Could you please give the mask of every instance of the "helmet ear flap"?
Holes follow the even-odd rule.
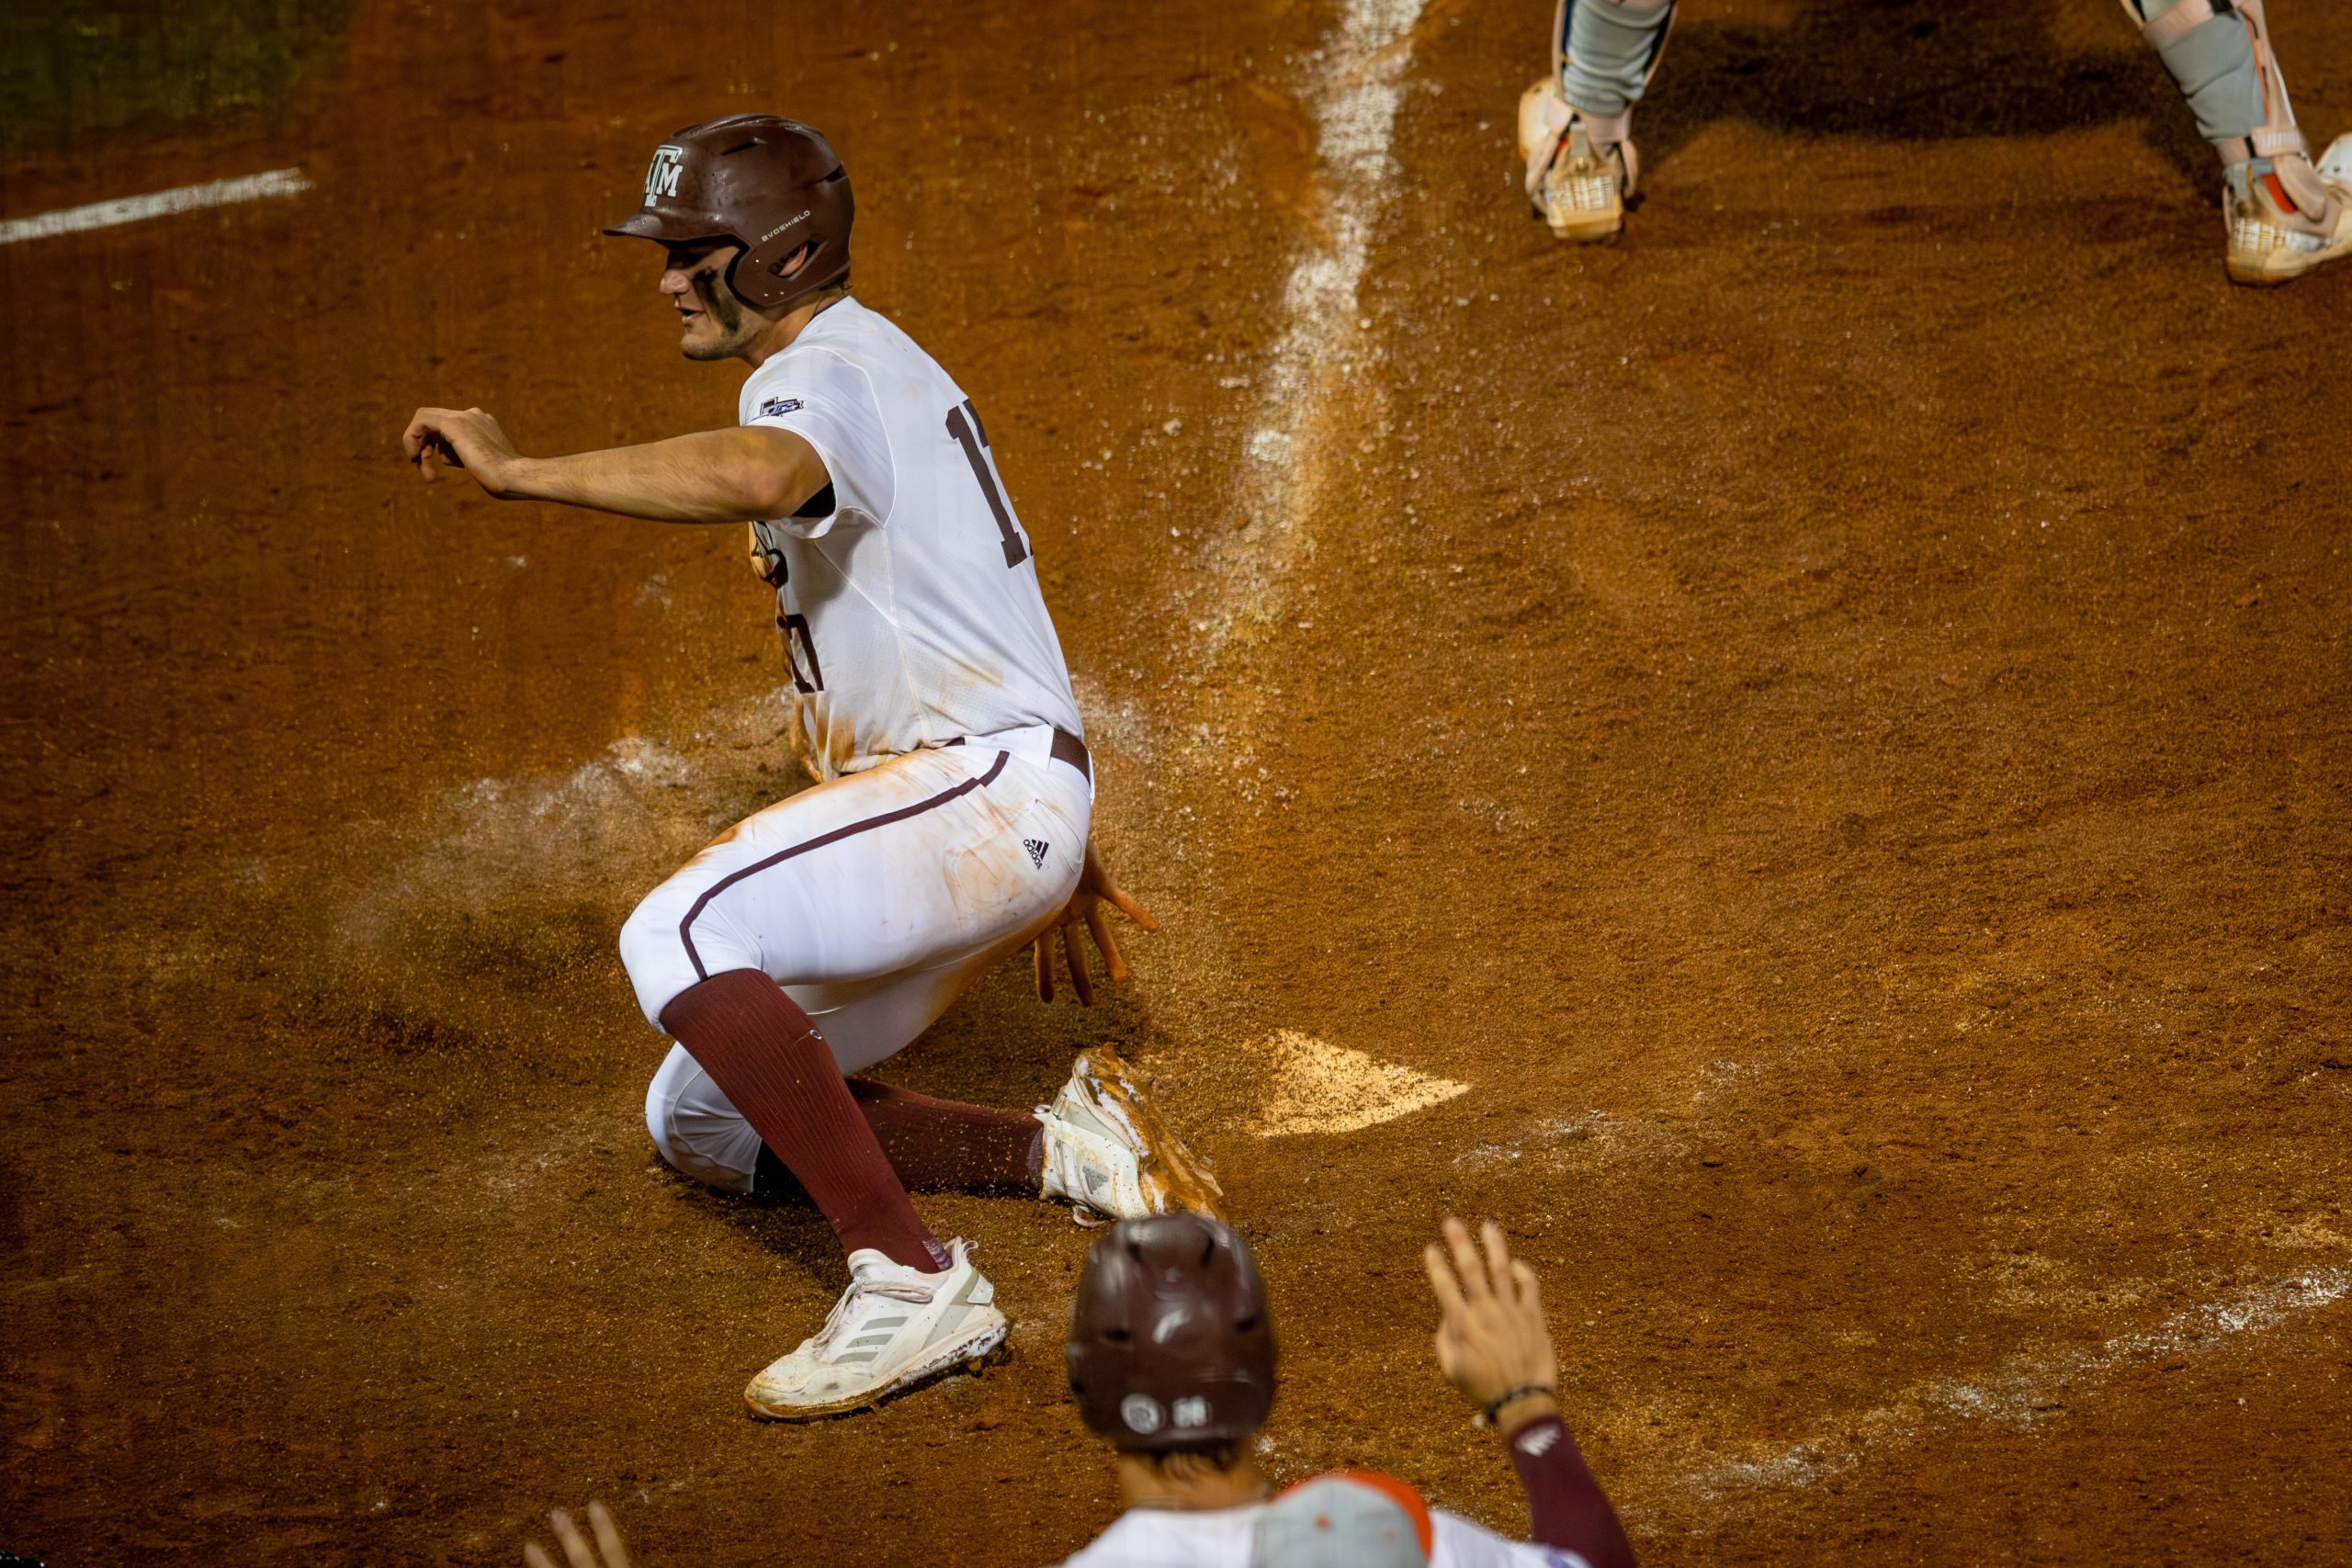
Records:
[[[847,244],[824,234],[805,238],[784,236],[749,249],[734,262],[729,283],[745,300],[762,310],[775,310],[846,280],[850,269]],[[805,254],[806,258],[797,268],[791,264]]]
[[[746,246],[730,264],[727,281],[730,288],[757,309],[772,309],[797,290],[801,276],[813,262],[822,242],[811,238],[774,256]]]

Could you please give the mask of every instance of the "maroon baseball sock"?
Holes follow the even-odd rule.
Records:
[[[1043,1126],[1035,1113],[939,1100],[898,1087],[853,1078],[847,1086],[894,1169],[909,1189],[982,1190],[1011,1187],[1035,1189],[1039,1181],[1043,1153]]]
[[[944,1254],[922,1222],[821,1038],[806,1015],[767,975],[739,969],[712,976],[678,994],[662,1013],[662,1024],[684,1045],[794,1175],[833,1227],[845,1251],[872,1247],[904,1266],[933,1272],[943,1267]]]
[[[900,1181],[910,1190],[1037,1190],[1043,1162],[1043,1127],[1034,1114],[937,1100],[889,1086],[853,1078],[847,1085]],[[786,1164],[763,1145],[755,1162],[754,1190],[768,1194],[789,1187],[794,1179]]]

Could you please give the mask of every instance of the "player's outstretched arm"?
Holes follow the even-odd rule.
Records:
[[[566,1568],[632,1568],[628,1552],[609,1514],[600,1502],[591,1501],[587,1512],[593,1542],[562,1509],[553,1510],[548,1520],[565,1557]],[[550,1557],[536,1541],[526,1542],[523,1556],[527,1568],[555,1568]]]
[[[1491,1220],[1481,1225],[1482,1250],[1461,1222],[1449,1216],[1442,1224],[1442,1241],[1425,1247],[1425,1268],[1442,1313],[1434,1346],[1441,1371],[1504,1433],[1530,1506],[1534,1541],[1577,1554],[1593,1568],[1634,1568],[1635,1556],[1616,1513],[1584,1462],[1558,1414],[1556,1355],[1544,1314],[1537,1280],[1526,1263],[1510,1258],[1501,1228]]]
[[[1123,983],[1130,973],[1120,953],[1103,907],[1107,904],[1148,932],[1158,931],[1158,922],[1138,902],[1115,886],[1091,838],[1087,843],[1080,881],[1057,921],[1036,938],[1033,947],[1039,999],[1051,1002],[1056,993],[1053,951],[1057,933],[1079,1001],[1091,1007],[1095,997],[1079,931],[1082,925],[1102,953],[1109,980]]]
[[[494,498],[549,501],[638,517],[682,523],[736,523],[788,516],[830,481],[826,468],[812,445],[796,434],[770,427],[740,427],[693,434],[647,444],[548,458],[532,458],[518,452],[493,418],[482,411],[425,408],[416,412],[403,436],[403,453],[430,483],[444,467],[461,470]]]

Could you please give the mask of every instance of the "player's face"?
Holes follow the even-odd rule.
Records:
[[[730,289],[726,281],[727,269],[742,247],[731,242],[718,241],[670,248],[660,287],[679,312],[682,329],[681,351],[688,359],[717,360],[737,355],[766,324]]]

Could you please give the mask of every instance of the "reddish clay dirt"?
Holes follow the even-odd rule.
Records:
[[[678,361],[644,247],[600,239],[662,132],[720,111],[775,107],[828,129],[859,179],[858,291],[927,343],[976,396],[1032,534],[1104,767],[1099,836],[1168,930],[1131,944],[1136,981],[1099,1010],[1040,1009],[1008,965],[888,1071],[927,1090],[1030,1104],[1081,1043],[1126,1041],[1221,1170],[1275,1290],[1288,1369],[1267,1458],[1283,1478],[1343,1460],[1398,1471],[1449,1506],[1518,1529],[1507,1469],[1430,1370],[1415,1249],[1442,1210],[1504,1216],[1549,1280],[1571,1416],[1650,1562],[2341,1561],[2352,1555],[2346,752],[2346,273],[2258,295],[2224,285],[2211,177],[2169,85],[2106,0],[1971,6],[1691,0],[1645,118],[1650,200],[1616,247],[1563,251],[1512,197],[1511,113],[1550,7],[1439,3],[1419,27],[1360,313],[1379,357],[1351,389],[1274,607],[1214,647],[1195,629],[1235,598],[1236,485],[1292,262],[1329,220],[1308,96],[1331,12],[1312,5],[757,10],[688,3],[651,12],[361,6],[342,73],[283,130],[106,148],[6,173],[6,215],[303,161],[306,197],[0,250],[7,301],[6,987],[0,1179],[0,1547],[63,1562],[509,1561],[546,1507],[605,1497],[650,1563],[1050,1562],[1112,1517],[1108,1466],[1060,1394],[1058,1322],[1086,1240],[1057,1209],[998,1198],[924,1197],[937,1227],[974,1237],[1016,1319],[1013,1363],[854,1419],[796,1429],[745,1420],[737,1390],[826,1311],[840,1265],[812,1212],[711,1197],[656,1166],[638,1111],[662,1046],[634,1013],[611,941],[632,900],[711,831],[788,787],[771,630],[735,534],[605,521],[417,486],[393,445],[413,404],[478,401],[539,451],[648,437],[729,419],[736,375]],[[1449,1103],[1346,1135],[1251,1134],[1277,1027],[1470,1085]],[[2279,0],[2274,19],[2307,125],[2352,127],[2352,17]]]

